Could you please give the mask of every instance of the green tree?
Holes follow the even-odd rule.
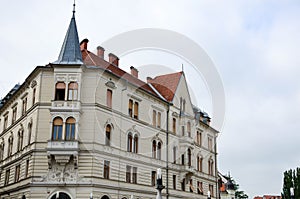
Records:
[[[235,198],[238,199],[247,199],[248,197],[248,195],[241,190],[239,190],[239,184],[236,183],[234,179],[230,176],[230,173],[227,177],[226,175],[224,176],[227,180],[231,181],[234,186],[235,194]]]
[[[295,170],[290,169],[290,170],[284,172],[283,183],[283,185],[282,194],[281,194],[283,199],[289,199],[291,198],[290,193],[290,188],[293,187],[294,189],[294,198],[300,198],[300,168],[296,168]]]

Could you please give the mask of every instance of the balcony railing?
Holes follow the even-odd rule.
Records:
[[[51,109],[60,110],[80,110],[81,106],[81,105],[80,101],[52,101]]]

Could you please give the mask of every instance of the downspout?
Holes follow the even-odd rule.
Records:
[[[220,198],[219,191],[218,175],[217,164],[217,141],[216,143],[217,139],[216,141],[217,136],[216,135],[214,139],[214,143],[215,147],[214,145],[215,160],[215,170],[216,180],[217,178],[216,183],[216,198]]]
[[[169,117],[170,103],[168,103],[167,115],[166,120],[167,124],[166,125],[166,198],[168,199],[169,197],[169,165],[168,167],[169,161]]]

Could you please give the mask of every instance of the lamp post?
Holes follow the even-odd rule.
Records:
[[[162,199],[161,191],[165,188],[162,183],[162,177],[161,170],[159,167],[157,170],[157,185],[156,190],[157,188],[157,194],[156,199]]]
[[[294,192],[294,188],[292,186],[290,189],[290,197],[291,199],[295,199]]]

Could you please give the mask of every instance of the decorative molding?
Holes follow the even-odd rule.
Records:
[[[37,81],[35,80],[34,79],[31,83],[31,88],[33,88],[37,85]]]
[[[143,101],[142,100],[142,99],[136,96],[131,94],[127,94],[127,96],[139,102]]]
[[[106,86],[112,89],[115,89],[116,87],[114,82],[110,80],[104,84],[106,85]]]

